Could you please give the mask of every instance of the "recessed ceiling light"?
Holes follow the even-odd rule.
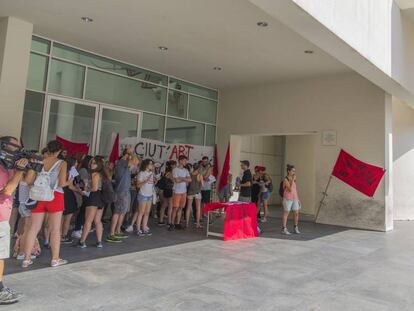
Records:
[[[217,70],[218,71],[222,70],[222,67],[216,66],[212,68],[214,69],[212,70]]]
[[[304,53],[307,54],[312,54],[315,52],[312,50],[305,50]]]
[[[268,23],[264,21],[259,21],[258,23],[257,21],[257,26],[262,27],[267,27],[268,25]]]
[[[93,22],[93,19],[89,17],[85,16],[80,18],[82,19],[81,20],[84,22],[88,23]]]
[[[168,49],[168,47],[164,46],[159,46],[158,49],[162,51],[167,51]]]

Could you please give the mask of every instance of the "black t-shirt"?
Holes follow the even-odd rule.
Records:
[[[252,175],[250,170],[248,169],[245,171],[244,172],[242,177],[241,184],[243,184],[248,182],[252,183]],[[241,186],[240,189],[240,196],[246,197],[250,197],[251,195],[251,186]]]

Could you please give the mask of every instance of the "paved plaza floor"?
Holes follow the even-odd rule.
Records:
[[[169,233],[163,228],[154,228],[154,236],[144,238],[130,237],[124,245],[108,245],[102,250],[91,248],[82,250],[72,246],[63,246],[62,254],[73,263],[57,268],[47,268],[48,254],[45,250],[31,270],[21,270],[15,261],[8,261],[7,275],[5,279],[7,285],[26,294],[19,304],[2,306],[1,310],[37,310],[41,311],[90,310],[143,310],[210,310],[215,311],[250,310],[414,310],[414,222],[396,222],[394,232],[385,233],[357,230],[307,223],[302,225],[302,235],[280,236],[280,220],[272,219],[264,227],[265,233],[258,239],[225,242],[215,238],[206,239],[203,233],[192,230]],[[127,253],[116,255],[120,248]]]

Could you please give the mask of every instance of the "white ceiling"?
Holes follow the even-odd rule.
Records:
[[[221,88],[311,77],[350,70],[274,19],[246,0],[68,0],[0,0],[0,16],[14,16],[32,22],[34,26],[34,33],[137,65],[213,87]],[[93,18],[94,23],[85,23],[80,20],[83,15]],[[270,24],[265,28],[257,27],[256,22],[266,20]],[[165,53],[158,50],[159,45],[170,48]],[[315,50],[314,54],[304,54],[304,50]],[[224,69],[220,71],[212,70],[215,65]]]

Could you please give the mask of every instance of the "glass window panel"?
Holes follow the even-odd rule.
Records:
[[[99,147],[99,155],[107,157],[110,153],[112,149],[113,141],[113,134],[119,133],[121,141],[124,137],[136,137],[137,135],[138,116],[137,114],[120,111],[109,109],[103,109],[102,113],[102,117]]]
[[[40,93],[28,91],[26,93],[25,100],[23,116],[22,125],[22,131],[21,136],[24,147],[28,150],[39,150],[42,121],[42,119],[44,100],[44,95]]]
[[[48,141],[55,139],[57,134],[63,138],[76,143],[88,143],[90,147],[92,144],[95,117],[95,107],[52,99],[51,102],[47,138]]]
[[[208,146],[214,146],[215,144],[215,140],[216,128],[215,126],[207,125],[206,126],[206,141],[205,145]]]
[[[33,36],[32,39],[31,46],[31,50],[46,54],[49,54],[50,46],[50,41],[37,37]]]
[[[217,91],[206,88],[187,82],[172,78],[170,78],[169,87],[172,88],[179,90],[185,91],[191,93],[205,97],[216,100],[218,99],[218,93]]]
[[[166,97],[166,89],[162,87],[142,82],[95,70],[89,69],[87,75],[86,94],[86,98],[92,100],[130,108],[159,113],[165,113]]]
[[[215,124],[216,122],[217,106],[217,102],[198,97],[194,96],[190,96],[189,119]]]
[[[167,76],[152,72],[141,68],[126,64],[100,56],[56,43],[55,43],[53,47],[52,55],[57,57],[78,62],[86,65],[113,72],[127,76],[136,78],[159,84],[167,85]]]
[[[184,93],[172,91],[169,91],[168,102],[168,115],[173,116],[185,118],[187,118],[187,117],[188,95]]]
[[[84,67],[57,60],[52,59],[51,68],[49,78],[49,92],[73,97],[82,98],[83,92],[83,88],[85,69]]]
[[[39,55],[37,54],[31,53],[30,56],[29,71],[28,69],[27,88],[29,89],[43,91],[45,90],[47,71],[48,57]]]
[[[199,145],[204,145],[204,125],[199,123],[171,118],[167,118],[166,142],[171,143],[183,143]]]
[[[150,114],[144,113],[143,115],[143,119],[141,131],[141,137],[151,139],[162,141],[163,141],[164,137],[163,138],[164,133],[165,117],[157,115]]]

